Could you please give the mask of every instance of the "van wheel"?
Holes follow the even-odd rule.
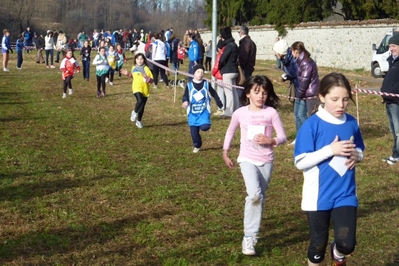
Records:
[[[383,76],[382,71],[381,73],[381,69],[378,63],[377,63],[373,64],[373,65],[371,69],[371,73],[374,78],[382,78]]]

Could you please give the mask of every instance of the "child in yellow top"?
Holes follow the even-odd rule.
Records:
[[[129,77],[133,78],[132,84],[132,88],[134,96],[135,96],[137,101],[134,109],[131,114],[131,121],[134,122],[136,121],[136,126],[142,129],[143,125],[141,121],[144,111],[147,100],[150,94],[149,84],[153,83],[153,77],[152,73],[147,64],[146,58],[144,54],[139,53],[135,55],[135,66],[133,66],[130,72],[124,69],[121,70],[121,73]]]

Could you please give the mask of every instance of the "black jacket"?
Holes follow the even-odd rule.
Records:
[[[389,56],[387,60],[389,63],[389,69],[383,81],[381,89],[381,92],[388,93],[399,94],[399,55],[394,61],[392,56],[393,55]],[[399,97],[384,96],[383,94],[382,98],[384,99],[384,103],[392,103],[399,104]]]
[[[247,70],[244,72],[248,72],[252,73],[254,71],[254,67],[256,62],[256,55],[257,49],[256,45],[251,39],[249,36],[244,36],[239,42],[239,63],[240,67],[244,70]]]
[[[220,58],[218,67],[220,71],[221,74],[234,73],[238,73],[237,61],[238,57],[238,47],[233,38],[228,38],[230,39],[225,40],[225,49],[223,53]]]

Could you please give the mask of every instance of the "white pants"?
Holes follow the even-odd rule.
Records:
[[[265,200],[267,190],[270,182],[273,165],[273,163],[266,163],[261,166],[257,166],[251,163],[247,162],[241,162],[240,165],[241,170],[244,180],[246,188],[247,196],[245,200],[244,221],[244,235],[248,237],[256,237],[259,231]]]
[[[238,95],[236,89],[231,87],[232,86],[224,86],[224,91],[226,99],[225,106],[225,115],[228,116],[232,116],[233,112],[237,109],[238,109],[239,105]],[[236,79],[238,75],[238,73],[227,73],[222,75],[223,79],[223,83],[227,84],[236,85]]]

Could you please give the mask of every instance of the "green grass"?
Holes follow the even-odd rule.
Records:
[[[96,86],[93,66],[90,82],[83,81],[81,73],[72,80],[75,94],[62,100],[61,79],[59,71],[33,63],[33,54],[26,56],[22,71],[15,70],[16,56],[11,56],[10,73],[0,72],[0,218],[0,265],[239,265],[305,265],[309,235],[306,217],[300,209],[302,173],[293,166],[293,146],[283,145],[275,149],[276,159],[262,224],[256,257],[247,257],[241,254],[242,225],[245,189],[239,169],[230,170],[224,165],[221,154],[223,139],[229,120],[214,118],[211,131],[202,133],[204,144],[200,154],[193,154],[191,140],[184,110],[180,107],[182,90],[177,88],[177,101],[173,102],[173,92],[161,86],[150,96],[143,119],[144,129],[138,129],[129,119],[135,101],[131,91],[131,80],[116,78],[114,86],[107,85],[108,97],[95,99]],[[348,265],[399,265],[399,200],[398,165],[389,166],[380,160],[390,154],[392,142],[383,105],[378,96],[358,94],[360,123],[366,146],[365,159],[357,167],[358,196],[360,201],[358,225],[358,244],[352,256],[348,258]],[[272,61],[258,62],[256,74],[265,74],[272,79],[279,94],[286,94],[286,84],[278,82],[281,72],[274,70]],[[282,98],[283,106],[279,109],[289,141],[293,140],[295,133],[292,106],[286,98]],[[353,85],[368,86],[362,77],[370,77],[369,73],[356,70],[345,72]],[[239,141],[236,136],[231,152],[232,158],[238,155]],[[357,116],[353,103],[348,112]],[[320,69],[323,74],[337,69]],[[132,60],[128,60],[126,67],[132,67]]]

